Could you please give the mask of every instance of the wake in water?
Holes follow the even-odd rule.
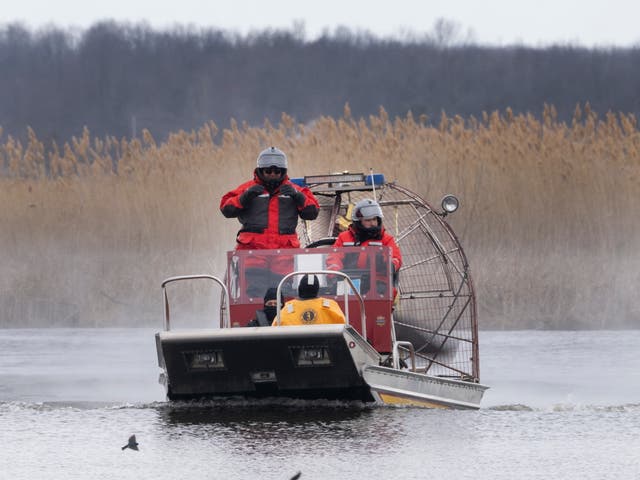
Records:
[[[612,405],[597,405],[575,404],[555,404],[543,407],[534,407],[522,404],[501,405],[489,407],[483,410],[498,411],[523,412],[539,412],[543,411],[552,412],[636,412],[640,411],[640,403],[628,403],[630,404]]]
[[[278,398],[248,399],[240,397],[194,401],[186,401],[138,403],[126,403],[74,401],[30,402],[18,401],[0,402],[0,414],[29,410],[36,412],[42,412],[58,410],[154,410],[160,413],[187,414],[191,412],[207,412],[212,415],[221,414],[227,415],[231,413],[262,412],[294,414],[329,412],[364,412],[376,410],[431,410],[408,405],[385,405],[355,401],[321,400],[307,400]],[[628,403],[616,405],[584,404],[561,403],[544,406],[533,406],[517,403],[511,404],[497,405],[480,409],[480,411],[507,412],[602,412],[634,413],[640,412],[640,403]]]

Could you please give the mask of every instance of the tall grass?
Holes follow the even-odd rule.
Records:
[[[407,117],[390,119],[382,107],[375,117],[353,119],[347,105],[342,118],[323,117],[303,126],[284,113],[278,125],[267,123],[259,128],[233,122],[221,131],[212,121],[193,132],[177,132],[160,144],[145,130],[141,139],[92,138],[87,129],[61,147],[46,148],[31,129],[26,146],[9,137],[0,137],[0,165],[5,173],[0,180],[0,247],[4,256],[0,279],[0,325],[29,325],[43,322],[88,325],[161,325],[160,281],[168,275],[197,272],[223,273],[225,251],[233,247],[237,221],[224,219],[217,209],[221,194],[250,178],[258,151],[275,144],[288,153],[291,176],[338,171],[380,171],[436,205],[443,194],[454,192],[461,198],[462,210],[449,218],[469,257],[478,294],[481,325],[486,328],[589,328],[640,327],[640,305],[635,298],[640,281],[639,224],[640,134],[634,115],[609,112],[601,118],[586,105],[577,109],[570,125],[558,121],[553,106],[546,106],[539,119],[530,114],[516,116],[509,110],[467,118],[443,116],[437,119]]]

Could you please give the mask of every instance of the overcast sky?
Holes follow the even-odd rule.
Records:
[[[519,43],[534,46],[543,46],[555,43],[569,43],[587,46],[640,46],[640,0],[453,0],[319,0],[313,1],[293,0],[102,0],[95,2],[84,0],[3,0],[0,12],[0,23],[20,21],[30,27],[40,27],[49,23],[64,27],[74,26],[84,28],[99,20],[110,19],[133,22],[144,21],[157,28],[166,28],[178,24],[200,27],[213,27],[245,33],[266,28],[291,28],[296,20],[304,22],[307,39],[314,39],[326,28],[331,32],[337,26],[342,25],[354,29],[367,30],[379,36],[396,36],[406,30],[419,34],[431,31],[436,20],[440,18],[455,22],[465,36],[470,31],[477,43],[500,45]]]

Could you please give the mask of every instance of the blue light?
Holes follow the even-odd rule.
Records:
[[[385,183],[385,179],[383,174],[375,174],[371,175],[367,175],[365,178],[365,185],[372,185],[372,184],[377,186],[386,184]]]
[[[301,187],[305,187],[307,186],[305,183],[304,177],[296,177],[294,178],[290,178],[290,181],[295,184]]]

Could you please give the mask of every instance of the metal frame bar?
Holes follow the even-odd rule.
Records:
[[[408,341],[394,341],[393,346],[393,368],[399,370],[400,368],[399,348],[403,348],[409,351],[411,362],[411,371],[416,373],[416,369],[415,352],[414,347],[412,343]]]
[[[220,328],[230,328],[230,319],[229,312],[227,308],[229,304],[229,293],[227,288],[223,281],[214,276],[206,274],[199,274],[195,275],[190,275],[169,277],[162,282],[163,297],[164,303],[164,323],[165,331],[170,331],[170,311],[168,297],[166,287],[169,283],[186,280],[199,279],[209,279],[220,285],[224,293],[220,306]]]
[[[332,275],[344,278],[348,283],[353,293],[354,293],[360,304],[360,308],[362,331],[362,336],[367,340],[366,329],[366,322],[364,301],[362,297],[348,275],[340,271],[320,270],[315,271],[300,271],[292,272],[284,276],[278,284],[276,296],[277,300],[276,315],[276,325],[280,326],[281,299],[282,295],[281,290],[286,280],[295,276],[314,275]],[[347,325],[349,325],[349,289],[345,289],[344,292],[345,316]]]

